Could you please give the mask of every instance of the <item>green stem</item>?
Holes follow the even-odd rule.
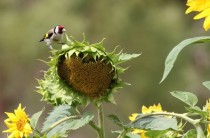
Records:
[[[126,128],[125,130],[124,128],[123,131],[119,134],[117,138],[124,138],[127,132]]]
[[[202,128],[199,123],[198,123],[193,126],[196,128],[197,134],[197,138],[205,138],[205,136],[203,132]]]
[[[53,124],[46,130],[42,133],[47,133],[60,124],[68,120],[73,119],[78,119],[82,117],[79,116],[70,116],[63,118],[59,120]]]
[[[196,120],[195,120],[187,116],[186,115],[186,114],[171,113],[169,112],[159,112],[157,113],[145,114],[135,119],[133,122],[135,122],[142,118],[148,117],[149,116],[160,115],[164,115],[173,116],[181,118],[185,120],[194,126],[197,132],[197,138],[203,138],[205,137],[203,132],[202,128],[199,123],[202,121],[198,119]]]
[[[200,121],[205,124],[210,124],[210,121],[202,120],[204,121]]]
[[[98,126],[100,129],[98,132],[98,134],[99,138],[105,138],[104,127],[104,119],[103,108],[102,104],[98,106]]]
[[[90,120],[89,125],[99,133],[100,129],[92,120],[91,122]]]
[[[32,129],[34,133],[39,135],[40,137],[42,135],[40,131],[39,131],[35,128],[32,127]]]

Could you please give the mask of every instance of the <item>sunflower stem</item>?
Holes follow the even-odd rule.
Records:
[[[105,138],[104,127],[104,120],[103,107],[101,103],[98,107],[98,128],[99,126],[98,137],[101,138]]]
[[[35,128],[32,127],[33,132],[38,135],[41,136],[43,134]]]
[[[127,132],[126,128],[125,130],[124,128],[123,131],[119,134],[117,138],[124,138]]]
[[[89,125],[99,133],[100,129],[92,120],[91,122],[90,120]]]

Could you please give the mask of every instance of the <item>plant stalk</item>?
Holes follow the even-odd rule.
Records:
[[[124,128],[123,131],[119,134],[117,138],[124,138],[127,132],[126,128],[125,130]]]
[[[104,125],[104,119],[103,108],[102,104],[98,106],[98,126],[100,129],[98,132],[98,134],[99,138],[105,138]]]
[[[92,120],[91,122],[90,120],[89,125],[99,133],[100,129]]]

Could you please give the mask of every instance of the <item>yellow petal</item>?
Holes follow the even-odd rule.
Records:
[[[146,136],[145,135],[146,130],[145,132],[141,133],[141,138],[150,138]]]
[[[156,106],[156,111],[158,112],[162,112],[162,110],[163,112],[162,107],[160,103]]]
[[[210,8],[209,8],[205,10],[200,13],[193,18],[195,19],[200,19],[210,15]]]
[[[210,125],[208,125],[207,128],[207,137],[209,137],[210,135]]]
[[[137,113],[133,113],[130,117],[129,115],[129,120],[134,121],[136,118],[138,114]]]
[[[152,112],[151,108],[147,108],[147,107],[143,105],[142,108],[142,113],[144,114],[151,113]]]
[[[10,138],[20,138],[19,134],[18,136],[18,131],[14,130],[16,131],[14,131],[7,137]]]
[[[24,128],[25,132],[30,133],[32,133],[32,129],[29,123],[25,124]]]
[[[137,129],[133,129],[135,130],[131,132],[135,134],[140,134],[144,132],[145,132],[145,130]]]
[[[210,27],[210,16],[207,16],[205,19],[203,26],[206,32]]]
[[[188,14],[194,10],[190,7],[185,11],[185,14]]]
[[[16,121],[17,119],[18,118],[14,115],[16,114],[5,112],[10,119],[12,121]]]

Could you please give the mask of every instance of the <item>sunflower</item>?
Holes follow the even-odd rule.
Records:
[[[15,111],[14,109],[14,113],[10,113],[6,112],[6,114],[8,117],[9,118],[4,121],[8,128],[8,129],[2,132],[11,133],[8,137],[9,138],[25,138],[29,136],[32,132],[32,131],[31,127],[29,123],[29,119],[27,115],[26,116],[25,108],[22,108],[21,105],[20,103],[18,107]]]
[[[38,92],[43,95],[42,99],[56,105],[63,104],[67,104],[76,106],[78,105],[87,104],[90,102],[99,103],[103,101],[106,101],[114,103],[113,92],[122,87],[125,83],[119,78],[119,74],[124,72],[126,69],[119,66],[119,64],[128,60],[139,56],[139,54],[128,54],[122,53],[122,51],[117,54],[113,53],[117,50],[116,49],[110,53],[106,52],[103,44],[103,40],[98,43],[90,44],[86,40],[84,35],[84,39],[81,43],[73,38],[74,37],[69,38],[66,34],[66,43],[63,45],[61,50],[53,51],[53,55],[50,57],[50,61],[48,62],[49,68],[44,74],[44,79],[38,80],[39,84],[38,88]]]
[[[210,1],[208,0],[188,0],[186,6],[187,4],[188,8],[186,11],[186,15],[187,14],[193,11],[198,12],[200,13],[198,14],[194,17],[195,20],[203,18],[205,18],[205,20],[203,26],[206,31],[210,28]]]

